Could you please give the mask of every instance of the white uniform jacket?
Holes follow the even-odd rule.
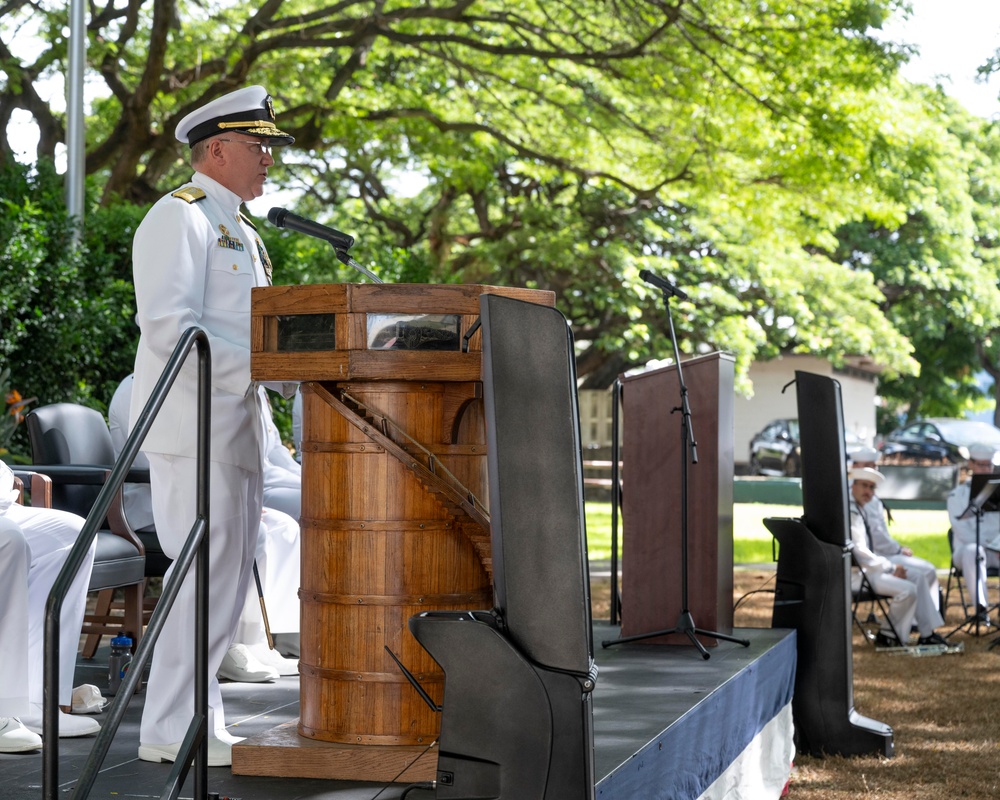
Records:
[[[953,552],[958,551],[961,546],[975,545],[977,520],[975,514],[970,514],[966,519],[958,519],[968,507],[971,501],[971,482],[967,480],[952,490],[947,499],[947,508],[953,533]],[[987,512],[982,515],[979,524],[979,546],[985,546],[1000,534],[1000,512]]]
[[[133,259],[138,321],[141,333],[136,359],[130,418],[133,426],[182,333],[194,324],[206,329],[211,349],[211,460],[258,472],[260,460],[258,397],[250,378],[250,289],[269,282],[267,254],[254,228],[239,212],[240,198],[217,182],[196,172],[190,184],[160,199],[147,214],[134,236]],[[142,448],[146,452],[195,458],[197,437],[197,357],[192,354],[174,385]]]

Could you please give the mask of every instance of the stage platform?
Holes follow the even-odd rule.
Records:
[[[618,637],[618,629],[599,621],[594,626],[595,654],[600,670],[594,701],[596,795],[602,800],[681,799],[721,793],[723,786],[764,779],[780,783],[790,768],[791,725],[790,704],[795,668],[795,632],[786,630],[738,629],[736,633],[751,640],[748,649],[725,641],[710,649],[711,658],[704,661],[693,647],[633,643],[603,649],[600,642]],[[399,797],[406,785],[357,780],[236,775],[227,769],[209,769],[209,790],[238,800],[393,800]],[[171,765],[140,762],[136,756],[139,721],[144,695],[140,692],[130,706],[91,797],[117,799],[159,797]],[[271,684],[222,684],[232,734],[261,738],[298,717],[298,678],[286,676]],[[0,776],[5,800],[26,800],[41,797],[41,754],[0,755]],[[90,749],[89,739],[60,740],[60,796],[66,797]],[[106,686],[107,647],[92,661],[79,661],[76,682]],[[430,792],[414,790],[407,800],[433,796]],[[191,797],[190,778],[181,797]]]

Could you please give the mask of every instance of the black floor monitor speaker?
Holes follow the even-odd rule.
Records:
[[[486,416],[495,609],[482,612],[428,612],[410,619],[410,630],[445,672],[436,792],[439,798],[525,800],[591,800],[594,796],[593,735],[591,698],[597,675],[593,657],[583,495],[583,477],[572,335],[564,317],[554,309],[495,295],[481,296],[484,402]]]
[[[765,525],[778,541],[779,552],[772,626],[797,629],[797,665],[793,707],[797,749],[813,755],[856,755],[876,752],[889,757],[894,753],[893,732],[889,726],[858,714],[853,705],[853,684],[848,497],[844,435],[840,387],[834,378],[796,371],[796,383],[801,445],[803,515],[801,519],[765,519]]]

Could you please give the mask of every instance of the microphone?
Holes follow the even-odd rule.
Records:
[[[267,218],[276,227],[288,229],[328,241],[337,250],[347,250],[354,245],[355,238],[332,228],[302,217],[282,208],[274,207],[268,211]]]
[[[687,294],[675,286],[668,280],[660,277],[646,269],[640,271],[639,275],[642,280],[660,289],[668,296],[672,295],[677,297],[682,300],[689,299]]]

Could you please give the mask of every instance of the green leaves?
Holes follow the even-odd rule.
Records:
[[[312,0],[270,0],[252,7],[231,0],[163,6],[136,0],[124,8],[95,12],[89,23],[89,83],[96,97],[87,122],[88,168],[105,208],[87,218],[87,248],[70,274],[100,286],[106,302],[90,319],[120,318],[127,305],[127,238],[100,227],[102,218],[130,225],[115,198],[145,204],[186,178],[190,170],[172,131],[184,113],[239,86],[261,82],[274,95],[280,123],[297,137],[269,173],[270,184],[297,193],[297,211],[358,235],[354,256],[389,280],[510,284],[550,289],[573,324],[579,351],[579,372],[591,386],[608,385],[617,372],[670,353],[659,295],[637,279],[641,268],[669,276],[692,297],[673,308],[684,354],[720,349],[735,354],[742,389],[751,360],[807,351],[838,364],[859,356],[879,364],[892,411],[966,403],[977,364],[976,341],[996,340],[996,249],[1000,232],[997,133],[971,121],[937,94],[915,91],[896,77],[906,49],[873,37],[898,0],[660,2],[656,0],[548,0],[315,4]],[[263,226],[278,283],[357,280],[323,244]],[[65,69],[64,4],[14,4],[0,23],[0,37],[6,44],[32,9],[48,48],[19,79],[30,84],[39,69]],[[0,86],[0,102],[33,111],[52,150],[61,136],[59,117],[29,103],[14,79]],[[31,264],[49,256],[30,236],[30,210],[19,205],[21,259]]]

